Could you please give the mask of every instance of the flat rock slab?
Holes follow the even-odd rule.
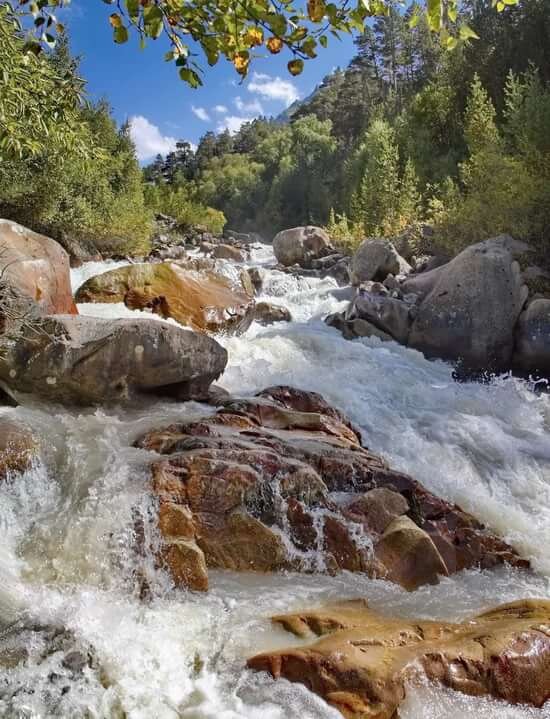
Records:
[[[248,668],[270,672],[274,677],[302,683],[337,709],[348,719],[393,719],[405,696],[407,683],[420,678],[428,679],[473,696],[489,695],[516,704],[529,704],[540,708],[550,697],[550,601],[526,600],[504,605],[459,624],[418,620],[406,620],[382,615],[370,609],[365,601],[355,600],[308,612],[275,617],[274,621],[299,637],[323,637],[313,644],[260,654],[248,660]]]

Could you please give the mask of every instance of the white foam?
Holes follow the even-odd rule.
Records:
[[[116,719],[123,711],[129,719],[340,719],[340,714],[302,687],[245,671],[246,657],[264,649],[280,647],[298,641],[269,623],[268,616],[348,597],[366,596],[375,608],[400,615],[459,620],[498,603],[524,597],[550,597],[550,407],[548,395],[535,396],[524,383],[507,378],[489,385],[453,383],[450,366],[425,360],[419,353],[374,339],[348,342],[321,321],[324,315],[345,306],[341,291],[332,280],[302,279],[265,269],[273,260],[268,248],[254,249],[252,262],[262,265],[266,274],[262,298],[288,306],[296,322],[263,328],[255,324],[243,337],[220,338],[229,351],[229,365],[221,383],[240,395],[279,382],[317,391],[346,411],[361,428],[367,444],[444,497],[462,503],[535,561],[539,576],[503,568],[493,572],[469,571],[409,594],[389,583],[346,573],[333,577],[314,575],[242,575],[213,571],[211,591],[206,596],[175,590],[149,554],[136,553],[133,537],[137,517],[142,517],[151,542],[155,540],[146,466],[151,455],[130,446],[147,429],[212,410],[193,404],[179,405],[159,401],[145,410],[72,412],[37,408],[8,410],[48,439],[44,463],[11,485],[0,485],[0,518],[2,534],[0,613],[13,618],[23,610],[36,620],[67,624],[81,641],[92,645],[104,672],[107,687],[92,681],[64,697],[65,716],[82,716],[84,705],[91,716]],[[401,719],[549,719],[550,709],[515,707],[426,686],[410,688]],[[0,675],[0,716],[18,716],[13,705],[2,704],[2,687],[19,687],[17,711],[30,706],[34,716],[46,718],[52,686],[44,667],[31,664],[22,672]],[[108,317],[151,317],[118,305],[81,305],[82,313]],[[113,268],[115,263],[82,267],[74,286],[96,272]],[[138,578],[146,576],[153,599],[140,600]]]

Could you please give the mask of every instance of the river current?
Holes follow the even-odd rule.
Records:
[[[454,383],[451,365],[427,361],[420,353],[373,338],[349,342],[322,321],[327,314],[345,308],[347,292],[330,279],[298,278],[265,268],[274,262],[270,247],[257,246],[249,263],[264,267],[265,279],[261,299],[288,306],[295,321],[265,328],[255,324],[241,337],[218,337],[229,353],[229,365],[219,384],[240,396],[280,382],[320,392],[359,424],[366,444],[441,496],[460,503],[531,559],[536,572],[528,574],[509,569],[488,572],[467,571],[410,594],[390,583],[344,572],[336,577],[289,574],[263,575],[210,572],[212,588],[206,596],[175,589],[150,558],[133,551],[136,510],[154,541],[154,524],[147,490],[149,453],[132,448],[133,441],[146,430],[212,410],[195,403],[178,404],[162,400],[136,408],[77,411],[42,405],[0,409],[31,426],[44,441],[43,463],[0,488],[0,642],[13,625],[60,625],[69,629],[83,647],[91,647],[101,671],[90,668],[76,678],[53,657],[33,660],[33,646],[27,663],[0,672],[0,717],[93,719],[341,719],[341,715],[303,687],[244,670],[247,656],[299,641],[269,623],[269,615],[345,598],[366,597],[374,608],[401,615],[457,620],[502,602],[525,597],[550,597],[550,394],[536,394],[528,383],[506,376],[487,384]],[[432,686],[411,687],[400,711],[400,719],[550,719],[550,704],[539,710],[468,697]],[[80,313],[106,317],[145,316],[119,305],[79,305]],[[115,267],[117,263],[90,263],[72,272],[75,290],[89,277]],[[135,575],[146,576],[152,597],[143,601]]]

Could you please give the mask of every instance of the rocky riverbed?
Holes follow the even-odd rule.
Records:
[[[114,397],[108,385],[96,385],[103,398],[95,407],[71,406],[54,395],[62,380],[47,383],[48,395],[0,410],[0,421],[22,428],[18,445],[11,445],[15,470],[0,483],[0,521],[5,539],[0,549],[0,717],[38,716],[164,718],[336,719],[342,714],[323,692],[312,693],[299,681],[274,680],[266,673],[245,668],[250,656],[304,646],[312,637],[294,638],[271,620],[272,615],[301,614],[345,599],[367,599],[370,609],[404,623],[434,621],[459,623],[508,601],[550,598],[550,421],[549,395],[535,394],[528,382],[505,376],[487,384],[453,382],[452,366],[374,336],[349,342],[323,321],[327,315],[345,311],[352,292],[335,279],[274,270],[275,260],[270,245],[252,245],[249,257],[233,265],[236,276],[250,266],[262,282],[255,300],[287,308],[292,320],[264,326],[253,319],[242,332],[214,335],[228,358],[218,383],[230,395],[201,393],[183,402],[173,391],[150,394],[141,387]],[[341,561],[341,535],[333,552],[302,517],[302,553],[313,567],[293,563],[300,553],[288,554],[290,535],[274,509],[282,509],[266,488],[274,487],[264,455],[273,455],[287,468],[285,519],[289,505],[305,504],[315,515],[363,526],[364,536],[379,542],[392,524],[404,517],[428,536],[429,547],[444,561],[428,580],[415,583],[415,592],[377,563],[361,572]],[[469,715],[488,719],[549,717],[549,706],[540,706],[544,690],[531,697],[494,693],[474,697],[434,685],[432,672],[411,678],[399,709],[401,719],[458,719]],[[280,566],[250,568],[277,570],[269,573],[235,571],[246,558],[243,549],[232,554],[224,543],[173,534],[173,522],[159,522],[159,508],[167,502],[191,512],[204,537],[204,521],[219,525],[227,515],[222,503],[236,496],[230,511],[247,511],[264,538],[269,532],[278,539]],[[474,561],[450,569],[451,557],[433,526],[455,502],[513,549],[501,547],[515,565]],[[395,495],[373,514],[373,496],[357,510],[344,479],[339,486],[327,486],[329,477],[345,478],[344,469],[319,471],[319,458],[334,453],[334,442],[361,457],[357,431],[368,450],[368,467],[382,474],[389,465],[396,477],[412,476],[403,497],[404,484],[384,487]],[[177,329],[174,319],[144,304],[132,310],[127,289],[107,302],[79,302],[80,321],[97,316],[111,322],[123,316],[132,322]],[[194,541],[205,558],[208,592],[191,592],[163,560],[167,541]],[[253,396],[274,385],[299,388],[303,403],[299,407]],[[72,272],[76,292],[91,277],[117,268],[112,262],[85,264]],[[420,514],[414,481],[424,486],[425,496],[442,498],[433,518]],[[210,477],[199,464],[216,448],[218,462]],[[372,555],[366,545],[353,558],[360,570]],[[13,661],[22,640],[33,649],[22,661]],[[245,542],[245,548],[265,560],[265,547]],[[321,393],[327,404],[312,406],[309,392]],[[219,495],[211,492],[214,481],[227,483]],[[361,489],[380,491],[380,482]],[[136,376],[127,364],[123,376]]]

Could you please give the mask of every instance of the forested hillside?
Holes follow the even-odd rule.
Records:
[[[21,66],[22,42],[4,7],[0,14],[0,65],[18,69],[0,76],[3,111],[0,115],[0,213],[64,242],[90,244],[105,253],[146,251],[157,212],[174,216],[183,225],[202,225],[219,233],[226,222],[236,230],[257,230],[269,238],[282,228],[308,223],[327,225],[334,236],[353,244],[366,235],[392,235],[424,221],[433,226],[439,242],[454,250],[482,238],[504,231],[544,246],[550,226],[550,0],[529,0],[498,14],[490,2],[470,0],[463,6],[464,19],[478,37],[443,48],[439,37],[430,32],[424,15],[401,14],[396,5],[388,15],[377,19],[356,42],[357,53],[350,65],[328,76],[314,94],[296,108],[287,122],[261,118],[245,124],[235,135],[206,133],[195,150],[183,140],[173,154],[140,171],[127,127],[117,128],[106,103],[87,103],[85,82],[79,78],[78,64],[62,41],[53,52],[30,58],[31,67]],[[32,110],[38,97],[52,96],[52,117],[42,111],[38,129]],[[15,105],[12,118],[4,110]]]
[[[373,234],[393,235],[412,223],[424,220],[434,225],[439,238],[456,248],[501,231],[541,243],[547,238],[550,225],[550,1],[530,0],[502,14],[495,13],[490,2],[467,2],[464,8],[468,23],[480,38],[445,50],[422,18],[413,29],[409,17],[396,10],[378,20],[356,43],[358,52],[349,67],[327,77],[311,99],[297,108],[287,124],[261,118],[243,126],[236,135],[206,133],[195,154],[183,145],[180,152],[147,168],[147,176],[168,199],[174,189],[224,212],[231,227],[260,230],[269,236],[284,227],[307,223],[331,224],[331,231],[350,238]]]

